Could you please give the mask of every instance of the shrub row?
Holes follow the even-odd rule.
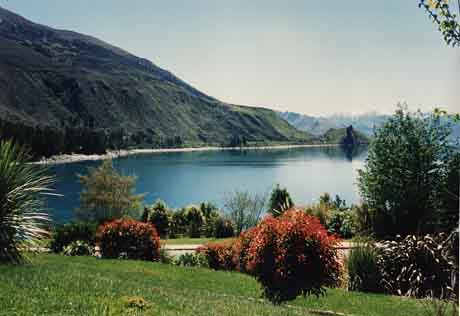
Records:
[[[157,227],[158,231],[161,236],[167,236],[170,238],[174,238],[185,235],[192,238],[207,237],[221,238],[234,237],[234,232],[233,227],[230,221],[222,218],[217,209],[213,204],[204,202],[197,206],[193,205],[177,210],[171,210],[163,201],[159,200],[149,207],[145,207],[142,216],[142,221],[151,223]]]

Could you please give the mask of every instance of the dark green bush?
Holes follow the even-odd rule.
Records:
[[[275,188],[272,190],[269,202],[269,206],[268,211],[270,213],[275,217],[281,215],[284,211],[293,207],[294,205],[293,201],[289,193],[286,188],[281,188],[279,184],[277,184]]]
[[[164,236],[168,235],[169,231],[170,221],[170,211],[166,204],[162,200],[157,200],[153,205],[149,207],[145,207],[142,216],[142,221],[150,223],[154,225],[156,229],[160,236]]]
[[[173,211],[170,219],[170,223],[169,238],[176,238],[186,234],[187,230],[187,220],[186,215],[185,208],[182,208],[177,210]]]
[[[453,290],[458,293],[458,280],[454,281],[453,277],[458,275],[458,267],[456,264],[456,259],[453,254],[453,235],[448,239],[445,234],[440,234],[418,237],[410,235],[401,240],[384,242],[379,248],[378,264],[380,272],[382,276],[382,283],[387,293],[400,295],[420,297],[430,296],[435,297],[442,297]]]
[[[56,227],[53,233],[51,242],[50,247],[53,252],[58,253],[62,252],[66,246],[70,245],[72,242],[81,241],[85,242],[91,246],[94,246],[97,224],[92,222],[71,222]]]
[[[382,288],[380,283],[381,279],[378,264],[377,252],[373,244],[366,242],[358,242],[354,248],[352,248],[346,261],[348,273],[348,290],[352,291],[371,292],[381,292]]]
[[[94,251],[94,248],[86,242],[84,241],[77,240],[72,242],[63,249],[63,254],[66,256],[89,256],[93,255]]]
[[[184,253],[186,254],[182,254],[174,260],[174,264],[176,265],[190,267],[209,267],[208,262],[208,261],[205,255],[201,253]]]
[[[200,208],[194,205],[190,205],[192,206],[188,206],[185,210],[185,216],[187,223],[188,233],[189,237],[193,238],[197,238],[201,237],[203,225],[205,223],[205,219],[203,214]]]
[[[160,240],[153,224],[141,222],[130,218],[122,218],[104,223],[98,227],[97,236],[98,243],[100,248],[102,258],[112,258],[137,259],[151,261],[158,261],[160,258]]]
[[[230,221],[220,217],[215,220],[214,224],[213,235],[216,238],[224,238],[233,237],[234,235],[234,230],[231,221]]]
[[[354,236],[355,232],[355,215],[352,209],[340,210],[337,209],[332,211],[326,225],[326,227],[330,233],[334,233],[343,238],[350,238]]]

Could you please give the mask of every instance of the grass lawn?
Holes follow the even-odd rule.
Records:
[[[176,239],[161,239],[162,244],[169,245],[201,245],[205,244],[209,242],[220,242],[233,239],[234,238],[222,238],[218,239],[214,238],[178,238]]]
[[[21,266],[0,265],[0,315],[99,315],[263,315],[314,315],[311,310],[329,310],[356,315],[388,315],[392,316],[417,315],[425,315],[427,308],[418,300],[389,296],[348,292],[341,289],[330,289],[325,297],[298,298],[287,305],[275,306],[265,300],[259,300],[261,292],[257,282],[249,276],[234,272],[218,272],[201,268],[186,268],[163,264],[137,261],[96,259],[92,257],[68,257],[46,254],[32,256],[32,263]],[[143,297],[149,305],[144,309],[129,307],[128,297]]]

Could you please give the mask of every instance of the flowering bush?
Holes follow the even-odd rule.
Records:
[[[335,247],[339,240],[332,236],[329,236],[327,231],[320,223],[318,219],[299,210],[291,209],[276,218],[269,216],[264,219],[251,234],[254,234],[247,250],[246,264],[245,269],[261,283],[266,297],[274,303],[278,303],[295,298],[299,295],[319,295],[324,294],[325,286],[336,284],[340,276],[341,266]]]
[[[233,259],[233,263],[236,270],[245,273],[249,273],[246,268],[248,252],[251,242],[255,236],[258,230],[257,226],[249,229],[240,234],[239,238],[234,241],[232,245]]]
[[[115,258],[138,259],[151,261],[155,261],[159,260],[160,254],[160,239],[154,226],[149,223],[145,223],[129,218],[121,218],[104,223],[98,227],[97,238],[99,244],[102,258]]]
[[[214,243],[209,243],[203,247],[198,248],[196,253],[204,255],[208,262],[209,268],[217,270],[224,270],[229,271],[235,269],[233,248],[233,241],[224,241],[226,242]]]

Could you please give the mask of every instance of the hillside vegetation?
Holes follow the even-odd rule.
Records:
[[[309,134],[298,131],[270,109],[240,106],[224,103],[194,88],[172,74],[143,58],[138,57],[95,38],[70,31],[58,30],[31,22],[7,10],[0,8],[0,133],[5,137],[15,137],[31,145],[39,143],[50,151],[39,154],[54,154],[62,152],[97,152],[107,148],[134,147],[175,147],[197,145],[227,145],[235,138],[248,142],[304,142],[310,139]]]

